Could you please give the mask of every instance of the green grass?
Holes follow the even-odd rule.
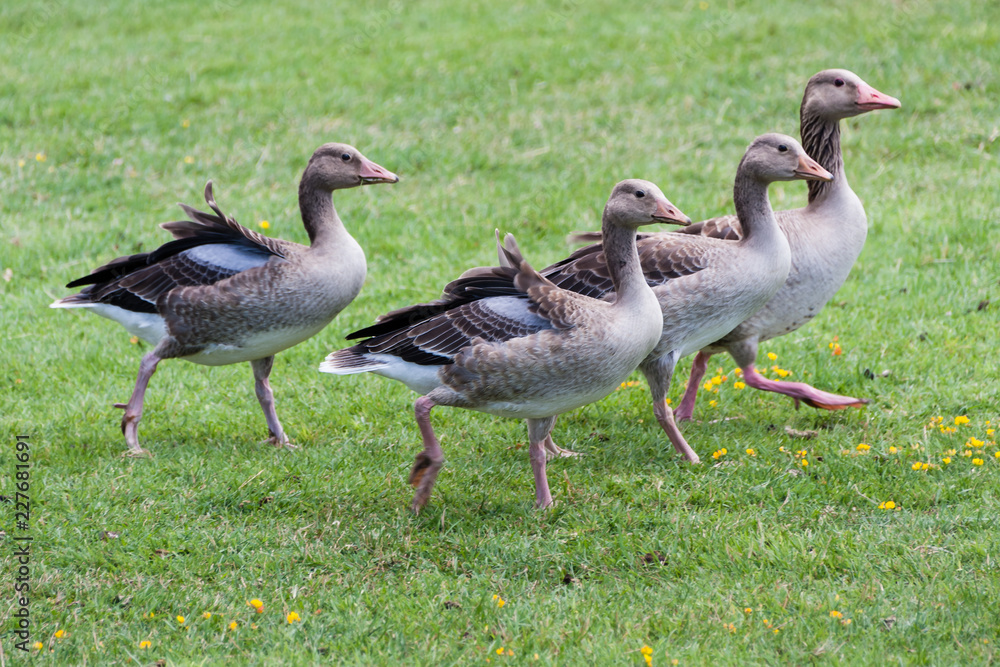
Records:
[[[995,3],[874,0],[849,4],[688,2],[667,8],[607,1],[555,0],[544,3],[346,3],[241,1],[83,4],[41,0],[0,7],[0,274],[0,402],[2,493],[13,496],[14,434],[32,436],[33,637],[46,645],[37,664],[450,664],[605,664],[643,665],[640,647],[652,646],[654,664],[992,664],[998,647],[1000,466],[990,442],[979,467],[961,454],[970,435],[989,441],[984,421],[1000,422],[998,341],[1000,228],[999,11]],[[705,395],[685,433],[706,462],[683,465],[654,423],[644,386],[630,388],[560,419],[556,441],[588,456],[549,464],[555,510],[535,512],[524,424],[451,409],[434,412],[448,460],[426,512],[412,516],[405,479],[419,442],[407,389],[376,377],[335,378],[315,371],[325,354],[385,310],[435,297],[443,284],[469,266],[493,263],[493,228],[513,232],[536,267],[565,256],[567,232],[595,228],[611,185],[625,177],[649,178],[695,220],[730,211],[731,176],[746,144],[765,130],[794,133],[803,82],[817,70],[846,66],[904,105],[845,123],[845,158],[852,185],[866,204],[871,226],[867,248],[835,301],[804,329],[764,345],[795,378],[873,401],[865,410],[822,414],[775,396],[732,389],[732,361],[716,358],[730,375],[711,408]],[[369,280],[357,301],[319,336],[279,356],[272,377],[282,421],[301,450],[282,453],[260,443],[266,433],[247,366],[213,368],[166,361],[152,380],[140,436],[154,460],[125,460],[114,402],[128,397],[142,352],[116,324],[82,313],[47,310],[67,282],[115,256],[154,247],[168,238],[155,224],[180,217],[177,200],[197,205],[209,177],[222,208],[249,226],[267,218],[272,235],[305,242],[295,199],[297,178],[316,146],[345,140],[403,178],[399,184],[338,193],[337,209],[369,255]],[[12,609],[14,506],[4,503],[0,609]],[[774,187],[774,205],[791,208],[805,200],[801,183]],[[971,418],[952,435],[924,427],[936,415]],[[950,447],[959,451],[943,469],[913,471],[913,461],[938,462]],[[19,660],[5,610],[2,645],[7,662]],[[689,365],[685,360],[670,395],[677,401]],[[817,431],[812,440],[791,438],[784,428]],[[811,465],[803,469],[793,453],[805,448]],[[245,605],[253,597],[265,602],[263,615]],[[845,353],[830,355],[834,335]]]

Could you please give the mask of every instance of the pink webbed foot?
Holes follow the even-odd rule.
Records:
[[[699,352],[694,359],[685,392],[678,407],[674,412],[674,418],[677,422],[690,421],[693,417],[693,411],[696,403],[698,390],[707,369],[707,365],[711,355],[703,352]]]
[[[800,401],[812,407],[831,411],[863,406],[870,403],[870,399],[860,399],[847,396],[842,396],[819,390],[805,383],[795,382],[779,382],[767,379],[761,376],[752,365],[743,369],[745,381],[747,385],[756,389],[787,395],[793,399],[797,409]]]

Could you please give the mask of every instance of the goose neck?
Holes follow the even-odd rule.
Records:
[[[610,276],[616,292],[618,302],[626,301],[636,294],[649,289],[642,271],[636,244],[636,233],[634,229],[616,224],[609,213],[605,211],[602,222],[602,231],[604,251]]]
[[[834,176],[833,181],[809,181],[808,186],[808,200],[811,205],[815,200],[823,198],[836,189],[847,186],[842,157],[839,120],[827,118],[803,106],[800,118],[800,132],[805,152]]]
[[[303,224],[309,236],[311,247],[317,247],[336,242],[346,231],[332,201],[332,193],[326,190],[315,187],[310,183],[308,178],[304,177],[299,187],[299,205]]]

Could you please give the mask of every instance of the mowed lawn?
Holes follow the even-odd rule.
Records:
[[[562,0],[538,3],[180,1],[168,3],[13,1],[0,6],[0,464],[4,538],[0,542],[0,660],[19,665],[13,630],[14,496],[15,434],[29,435],[31,448],[31,617],[35,664],[645,664],[644,645],[653,664],[993,664],[1000,649],[1000,451],[994,429],[1000,421],[1000,115],[1000,8],[994,3],[903,0],[838,3],[695,1],[667,4]],[[548,465],[555,509],[535,512],[524,423],[443,408],[433,414],[448,459],[427,509],[411,515],[407,474],[420,442],[407,388],[376,376],[336,377],[316,372],[324,356],[384,311],[438,296],[441,286],[468,267],[495,263],[493,229],[515,233],[527,258],[539,268],[568,254],[567,233],[597,228],[605,199],[618,179],[647,177],[694,220],[731,212],[732,175],[747,143],[766,130],[798,135],[798,107],[807,77],[827,67],[846,67],[904,105],[844,123],[847,176],[869,212],[869,241],[848,282],[812,324],[762,346],[761,361],[827,390],[873,399],[864,410],[824,413],[735,385],[733,360],[715,356],[706,379],[719,378],[683,431],[704,462],[684,464],[656,425],[642,380],[559,420],[555,441],[587,456]],[[47,307],[71,281],[116,256],[149,250],[170,238],[157,224],[182,217],[177,200],[200,207],[208,178],[224,211],[268,234],[305,243],[296,200],[298,178],[314,148],[333,140],[351,143],[402,181],[335,194],[338,212],[368,254],[368,280],[359,298],[318,336],[278,356],[272,378],[279,414],[298,451],[270,448],[248,365],[214,368],[167,360],[152,379],[139,435],[152,460],[126,459],[115,403],[128,399],[145,346],[109,320]],[[770,190],[775,208],[800,206],[806,186],[786,182]],[[680,366],[670,397],[682,393],[690,358]]]

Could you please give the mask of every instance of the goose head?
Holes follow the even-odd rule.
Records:
[[[606,213],[615,225],[634,229],[640,226],[655,223],[669,223],[683,225],[691,224],[691,220],[669,201],[658,187],[651,182],[638,179],[630,179],[619,182],[614,188],[605,208]]]
[[[802,180],[832,181],[832,174],[807,155],[800,143],[790,136],[774,133],[758,136],[748,148],[741,163],[739,171],[761,182],[768,183],[779,181]]]
[[[876,90],[851,71],[840,69],[830,69],[819,72],[810,79],[806,87],[802,107],[803,114],[815,114],[833,120],[839,120],[859,115],[872,110],[900,108],[901,104],[899,100]]]
[[[399,181],[398,176],[368,159],[352,146],[340,143],[326,143],[314,152],[303,175],[303,181],[308,181],[318,189],[330,191],[377,183],[395,183]]]

